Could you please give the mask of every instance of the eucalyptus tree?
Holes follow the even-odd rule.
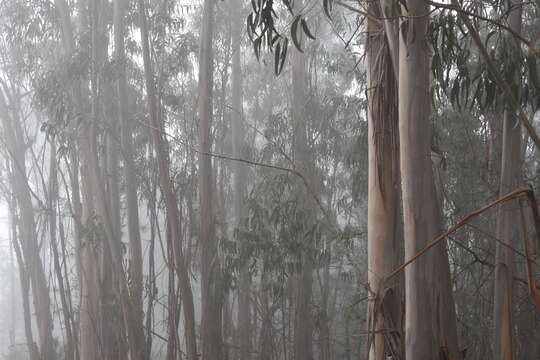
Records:
[[[32,190],[28,178],[28,171],[26,161],[27,152],[26,147],[29,140],[24,135],[22,112],[22,96],[21,91],[12,81],[1,79],[0,84],[0,103],[2,128],[10,164],[9,179],[13,193],[15,204],[18,209],[17,238],[13,239],[18,249],[17,255],[20,271],[21,282],[26,281],[26,296],[28,296],[28,283],[31,289],[33,304],[36,314],[37,329],[39,337],[39,346],[33,342],[31,333],[32,329],[30,307],[25,305],[25,320],[26,334],[30,356],[32,360],[43,359],[54,359],[56,355],[54,346],[53,329],[53,322],[48,283],[40,253],[38,231],[36,223],[36,216],[32,199]]]
[[[514,254],[510,249],[516,245],[516,239],[519,235],[519,230],[515,221],[518,216],[518,199],[501,206],[498,210],[496,236],[501,241],[497,243],[495,265],[494,312],[493,316],[494,322],[494,353],[495,359],[510,360],[515,358],[515,353],[513,337],[514,329],[513,310],[514,284]],[[504,114],[503,126],[501,166],[501,175],[499,196],[503,196],[516,188],[519,184],[521,168],[521,128],[517,123],[516,109],[514,104],[507,104]],[[511,1],[508,5],[509,26],[516,34],[521,34],[523,5],[521,1]],[[518,94],[520,79],[519,65],[513,66],[509,77],[514,93]],[[519,43],[508,35],[508,46],[519,53]]]
[[[67,359],[165,358],[265,360],[427,358],[464,358],[457,346],[467,347],[467,358],[534,358],[540,350],[533,340],[540,330],[525,287],[535,279],[521,271],[517,227],[508,219],[519,218],[517,203],[504,205],[496,216],[483,216],[452,235],[447,242],[416,258],[416,253],[450,225],[523,182],[539,185],[533,129],[526,122],[538,110],[537,31],[535,3],[468,2],[378,1],[360,3],[326,0],[302,3],[255,1],[246,25],[255,57],[242,42],[243,11],[238,0],[227,4],[227,16],[217,17],[224,5],[206,0],[203,6],[180,4],[171,0],[154,2],[118,0],[4,1],[0,3],[1,48],[0,89],[1,148],[9,161],[0,185],[8,201],[21,286],[24,327],[31,359],[46,358],[48,340]],[[59,299],[46,305],[50,320],[37,307],[36,297]],[[41,261],[42,273],[29,266],[34,255]],[[524,124],[528,135],[523,138],[517,120]],[[404,258],[415,261],[400,268]]]
[[[401,25],[399,44],[399,119],[400,155],[405,243],[405,257],[409,260],[440,233],[437,199],[430,155],[432,139],[430,119],[430,106],[425,103],[430,97],[430,61],[428,41],[429,16],[424,16],[430,8],[424,1],[410,0],[406,2],[406,12],[408,16]],[[440,286],[438,276],[440,268],[448,266],[446,262],[439,263],[441,258],[429,253],[417,259],[405,269],[405,358],[437,358],[441,352],[454,358],[460,358],[460,353],[447,344],[442,349],[440,342],[446,342],[441,336],[454,337],[458,335],[445,333],[446,324],[438,325],[439,313],[437,299]],[[455,312],[452,304],[445,311]]]
[[[315,205],[311,196],[317,196],[317,194],[310,194],[309,191],[316,191],[313,187],[306,189],[303,184],[299,183],[297,202],[300,220],[300,229],[295,235],[299,237],[298,241],[305,244],[298,252],[298,270],[292,280],[294,285],[294,330],[293,355],[295,360],[313,360],[313,321],[311,317],[311,310],[313,279],[313,258],[309,250],[312,245],[314,232],[310,231],[315,214]],[[309,155],[310,151],[308,140],[308,120],[307,115],[310,104],[306,89],[307,78],[305,61],[305,54],[295,47],[292,54],[292,115],[293,129],[292,150],[294,166],[311,184],[315,183],[315,174],[313,162]],[[300,37],[299,43],[302,47],[304,42]],[[297,9],[301,8],[303,4],[297,3]]]
[[[246,156],[245,146],[245,137],[242,84],[243,80],[241,51],[242,47],[242,5],[239,0],[231,1],[230,10],[232,53],[231,103],[231,122],[233,149],[233,157],[243,160]],[[251,322],[252,322],[251,312],[250,275],[246,264],[241,270],[238,287],[238,316],[237,321],[238,325],[239,351],[238,360],[248,360],[252,358]],[[237,160],[233,165],[234,179],[233,187],[235,224],[236,228],[240,226],[245,216],[246,186],[246,165]]]
[[[221,323],[222,319],[221,315],[223,292],[223,286],[220,274],[220,261],[218,256],[214,214],[212,205],[214,189],[211,155],[211,135],[213,111],[213,53],[212,44],[214,20],[214,0],[204,0],[203,13],[200,37],[199,62],[199,81],[198,104],[199,126],[199,170],[200,226],[200,235],[199,240],[201,248],[201,299],[202,303],[201,334],[202,360],[221,359],[222,353]]]
[[[180,219],[177,199],[174,191],[169,168],[166,142],[158,114],[157,98],[155,93],[154,74],[150,56],[149,34],[146,10],[144,0],[138,0],[138,4],[143,57],[146,94],[150,121],[152,128],[152,137],[156,154],[159,182],[165,203],[169,234],[173,243],[174,258],[168,260],[173,262],[177,273],[182,296],[186,345],[186,352],[189,360],[197,359],[197,346],[195,328],[195,314],[192,289],[185,256],[183,252],[181,240]],[[174,344],[176,340],[176,323],[173,318],[172,325],[169,332],[169,345]],[[171,359],[176,358],[178,349],[175,347],[169,347],[168,355]],[[168,316],[177,316],[175,313]]]
[[[368,304],[368,349],[370,360],[382,360],[389,356],[396,357],[403,357],[403,330],[401,305],[403,290],[398,278],[385,282],[384,277],[397,267],[402,261],[402,247],[399,215],[400,195],[398,109],[396,57],[392,58],[390,45],[397,42],[396,34],[391,33],[384,29],[385,24],[380,22],[382,3],[371,1],[369,5],[369,11],[373,18],[368,19],[368,28],[366,45],[368,102],[367,109],[369,130],[368,139],[369,158],[368,183],[368,283],[371,299]]]
[[[128,109],[126,68],[124,19],[128,2],[124,0],[116,0],[114,4],[114,55],[118,65],[117,95],[118,101],[118,108],[117,112],[120,120],[122,153],[124,157],[124,174],[127,203],[127,213],[129,248],[129,275],[132,285],[130,295],[133,304],[132,313],[132,319],[127,320],[133,324],[135,338],[129,339],[134,345],[131,359],[138,359],[146,356],[143,329],[143,265],[138,207],[136,176],[133,157],[132,126]]]

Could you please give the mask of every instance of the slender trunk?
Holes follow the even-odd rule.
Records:
[[[36,227],[35,216],[27,174],[25,159],[26,147],[26,142],[24,138],[20,113],[20,95],[15,88],[9,94],[4,86],[4,93],[0,92],[0,111],[2,115],[0,119],[3,128],[6,145],[12,164],[9,176],[11,184],[20,215],[19,237],[22,260],[18,265],[26,266],[25,275],[30,283],[39,339],[39,355],[41,360],[52,360],[54,356],[54,340],[52,335],[53,325],[50,305],[49,289],[41,258],[39,252],[38,235]]]
[[[15,345],[16,338],[17,320],[16,284],[15,275],[16,270],[15,266],[14,251],[14,242],[17,236],[16,232],[15,215],[11,197],[8,200],[8,216],[9,238],[10,273],[10,308],[11,314],[9,332],[9,346]],[[9,168],[9,161],[6,161],[6,168]]]
[[[114,275],[123,322],[120,326],[128,339],[127,343],[132,360],[138,360],[144,355],[138,348],[143,345],[136,343],[136,339],[142,342],[142,322],[138,324],[133,323],[133,309],[128,287],[127,278],[123,268],[122,259],[122,251],[119,230],[114,223],[114,218],[111,207],[104,189],[98,185],[104,182],[98,155],[98,133],[100,102],[99,81],[101,77],[98,70],[105,60],[105,49],[103,45],[106,41],[104,18],[104,3],[94,0],[91,9],[92,20],[91,43],[92,54],[91,81],[91,121],[88,136],[88,150],[89,180],[93,186],[97,219],[104,228],[105,248],[110,253],[111,265]]]
[[[259,354],[258,360],[269,360],[273,359],[272,354],[274,352],[272,339],[273,335],[273,327],[272,323],[273,315],[273,310],[271,310],[268,303],[269,299],[268,292],[269,294],[269,290],[265,288],[264,280],[264,276],[262,276],[261,279],[262,284],[260,292],[261,293],[262,313],[262,318],[260,331],[259,338]],[[282,318],[284,315],[282,312]]]
[[[214,0],[204,0],[202,27],[200,41],[199,66],[199,95],[198,102],[199,124],[199,145],[202,152],[199,156],[200,221],[201,271],[201,287],[202,313],[201,326],[202,360],[220,359],[222,353],[221,324],[221,314],[222,292],[219,272],[220,268],[215,233],[215,226],[212,202],[213,194],[213,180],[211,158],[208,154],[211,150],[211,133],[213,110],[213,56],[212,45],[214,14]]]
[[[65,355],[65,360],[71,360],[75,358],[75,353],[74,349],[75,345],[72,329],[71,308],[69,303],[64,285],[64,281],[59,256],[57,242],[56,222],[57,220],[56,207],[58,196],[57,166],[56,149],[56,144],[53,138],[51,142],[50,157],[48,202],[49,222],[50,242],[53,254],[54,270],[59,291],[62,308],[62,312],[64,320],[64,326],[66,334]]]
[[[309,249],[304,249],[300,251],[300,270],[295,276],[295,280],[294,333],[294,360],[313,360],[313,320],[311,312],[313,263]],[[307,119],[305,114],[307,105],[305,55],[295,48],[293,50],[292,66],[293,110],[293,157],[295,166],[307,179],[312,179],[314,174],[312,161],[309,156],[309,147],[307,137]],[[307,237],[308,230],[315,216],[314,207],[311,196],[303,184],[298,183],[300,208],[308,214],[302,228],[302,233],[297,236],[302,236],[302,242],[308,248],[312,242]],[[296,5],[301,8],[301,4]]]
[[[127,209],[128,236],[129,248],[129,277],[131,281],[130,294],[132,306],[132,317],[130,321],[135,330],[134,334],[137,338],[129,340],[134,343],[132,358],[141,360],[145,355],[145,345],[143,329],[143,303],[142,299],[143,285],[143,267],[138,208],[136,175],[133,157],[132,132],[132,127],[128,111],[125,46],[124,41],[124,20],[127,2],[123,0],[115,0],[114,5],[114,35],[115,57],[119,65],[118,70],[117,90],[118,98],[118,112],[120,123],[122,152],[124,156],[124,172]]]
[[[178,324],[176,320],[178,316],[177,302],[177,296],[174,265],[174,247],[169,223],[167,224],[166,235],[168,266],[168,297],[167,326],[168,338],[166,360],[175,360],[179,351],[179,345],[176,334],[178,328]]]
[[[31,317],[30,300],[30,283],[29,276],[26,270],[21,250],[16,238],[14,236],[13,241],[19,267],[19,274],[21,286],[21,292],[24,324],[26,340],[29,354],[29,360],[40,360],[41,358],[38,347],[33,338]]]
[[[147,286],[148,290],[148,295],[146,317],[146,347],[145,349],[146,353],[144,359],[149,360],[151,359],[151,354],[153,334],[152,335],[153,329],[154,301],[157,294],[155,266],[155,251],[156,229],[155,219],[152,215],[150,218],[150,242],[148,254],[148,262],[149,264]],[[153,197],[155,193],[155,185],[151,191]],[[153,201],[153,206],[155,206],[155,201]]]
[[[351,340],[350,318],[350,314],[345,314],[345,360],[351,360],[351,355],[352,351]]]
[[[160,185],[165,201],[167,219],[173,243],[175,265],[178,276],[183,308],[187,358],[189,360],[197,360],[197,351],[195,329],[195,316],[192,291],[188,270],[182,248],[179,210],[177,200],[172,185],[167,162],[166,142],[160,129],[162,128],[158,115],[153,72],[151,62],[147,23],[147,18],[144,0],[138,0],[138,4],[140,21],[145,81],[150,120],[152,127],[152,133],[153,141],[156,153]]]
[[[513,200],[503,204],[499,207],[497,215],[496,236],[501,241],[496,244],[494,305],[494,354],[496,360],[512,360],[514,356],[512,309],[514,260],[514,255],[511,249],[516,243],[519,232],[516,221],[518,214],[518,200]],[[520,151],[521,147],[521,127],[517,123],[516,110],[508,105],[504,112],[503,127],[500,188],[499,195],[501,196],[516,188],[519,182],[521,167]],[[509,14],[509,27],[517,33],[521,33],[522,13],[522,2],[518,0],[511,0]],[[519,84],[520,71],[515,69],[512,86],[516,91]],[[509,35],[508,42],[518,50],[520,45]]]
[[[87,230],[92,229],[92,221],[94,214],[93,184],[90,180],[90,148],[89,139],[90,129],[87,120],[82,126],[77,140],[80,157],[76,152],[76,145],[72,149],[72,162],[73,170],[71,175],[72,187],[72,198],[74,209],[76,229],[76,241],[77,269],[80,286],[79,331],[78,337],[80,341],[79,348],[79,355],[81,360],[95,360],[99,358],[98,351],[100,344],[98,334],[99,305],[98,260],[97,249],[93,240],[93,233]],[[75,49],[75,42],[67,3],[63,0],[54,0],[61,24],[64,52],[66,56],[73,56]],[[78,1],[80,32],[87,30],[87,17],[86,1]],[[77,81],[73,86],[74,94],[74,102],[82,115],[82,85]],[[78,173],[79,160],[80,162],[81,187],[79,190]],[[82,191],[82,200],[79,195],[79,191]]]
[[[233,145],[233,156],[236,158],[245,158],[244,146],[244,132],[242,98],[242,83],[243,79],[241,65],[241,28],[242,24],[241,15],[242,3],[238,0],[234,0],[231,4],[232,49],[232,108],[231,117]],[[250,360],[252,350],[251,335],[250,284],[251,280],[248,267],[245,266],[240,269],[240,276],[238,290],[238,332],[239,360]],[[233,162],[234,181],[233,185],[234,201],[235,227],[240,227],[242,221],[245,216],[246,173],[246,169],[245,165],[239,162]]]
[[[39,360],[40,358],[38,347],[33,338],[29,292],[30,284],[19,241],[17,231],[19,220],[16,211],[16,201],[15,196],[11,196],[8,203],[8,210],[10,215],[11,223],[10,232],[11,244],[15,253],[19,271],[19,277],[21,292],[25,336],[29,355],[29,360]],[[8,161],[8,168],[10,167]]]
[[[462,354],[459,347],[456,315],[451,275],[447,247],[445,242],[435,247],[439,272],[438,291],[436,302],[438,306],[437,327],[439,339],[439,348],[444,355],[443,359],[462,359]],[[443,203],[443,185],[440,170],[442,166],[442,155],[432,152],[433,169],[436,193],[437,197],[431,201],[436,201],[439,229],[439,233],[442,233],[445,229],[442,223],[443,215],[442,209]]]
[[[503,122],[503,112],[495,112],[490,114],[488,119],[489,129],[489,140],[488,144],[489,148],[488,155],[488,173],[491,179],[493,179],[496,184],[499,184],[500,180],[501,150],[503,141],[502,142]]]
[[[73,308],[72,299],[72,293],[71,286],[69,278],[68,265],[68,258],[66,242],[66,238],[63,221],[59,221],[58,226],[60,242],[60,248],[62,251],[63,266],[62,267],[63,274],[63,278],[65,282],[65,293],[69,315],[71,322],[71,330],[73,345],[73,359],[78,360],[79,358],[79,350],[77,332],[77,322]],[[60,214],[60,209],[57,203],[57,210]]]
[[[117,295],[122,293],[120,283],[125,275],[123,271],[119,273],[115,273],[113,263],[117,259],[112,259],[110,250],[106,246],[103,253],[102,268],[102,280],[101,278],[103,296],[102,300],[103,316],[102,324],[103,328],[102,336],[107,358],[117,360],[126,359],[128,355],[127,347],[128,343],[139,347],[142,341],[134,339],[126,339],[125,324],[135,319],[125,319],[121,316],[114,316],[115,306],[122,302]],[[121,224],[119,178],[119,145],[116,141],[119,137],[119,127],[110,108],[114,105],[109,102],[113,98],[111,93],[113,90],[109,84],[104,84],[101,89],[104,93],[103,100],[104,112],[107,117],[107,130],[103,135],[105,144],[104,149],[104,178],[106,186],[106,197],[112,231],[115,236],[114,242],[121,242]],[[106,47],[102,47],[100,53],[103,60]],[[142,322],[137,328],[142,330]],[[102,43],[107,44],[108,40]]]
[[[330,284],[330,259],[324,264],[323,271],[323,277],[321,287],[321,309],[319,313],[319,338],[320,360],[330,360],[332,356],[332,351],[330,330],[331,324],[330,325],[329,306]]]

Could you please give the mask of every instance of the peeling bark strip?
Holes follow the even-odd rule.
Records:
[[[384,276],[402,262],[403,254],[399,216],[400,195],[399,186],[398,111],[397,82],[388,40],[394,34],[389,34],[382,23],[371,19],[381,17],[378,1],[369,1],[369,13],[373,16],[368,18],[367,52],[368,109],[368,197],[368,282],[369,288],[367,349],[370,360],[386,360],[389,355],[394,359],[404,359],[402,319],[403,315],[402,302],[403,289],[402,278],[384,283]]]

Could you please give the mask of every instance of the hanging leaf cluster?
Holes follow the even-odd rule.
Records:
[[[289,38],[281,33],[276,26],[278,15],[276,11],[276,5],[273,0],[251,0],[252,10],[247,18],[247,32],[254,49],[255,56],[260,60],[261,54],[261,50],[265,49],[274,55],[274,71],[276,75],[279,75],[283,69],[288,50],[289,42]],[[303,52],[301,39],[304,35],[313,40],[316,38],[309,29],[307,22],[302,14],[294,14],[292,1],[288,0],[281,1],[290,15],[294,17],[290,27],[290,37],[295,46],[299,51]],[[329,15],[331,5],[329,0],[324,0],[325,6],[325,11]],[[300,26],[301,32],[299,30]]]

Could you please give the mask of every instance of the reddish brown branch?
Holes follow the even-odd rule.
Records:
[[[384,278],[386,280],[393,277],[413,262],[432,248],[444,240],[452,233],[469,222],[473,218],[497,205],[512,199],[520,198],[525,196],[529,201],[539,248],[540,250],[540,215],[538,211],[537,203],[534,194],[532,190],[520,187],[500,198],[469,214],[438,237],[413,256],[412,258],[401,265]],[[539,316],[540,314],[540,299],[538,295],[537,285],[534,276],[528,237],[526,221],[523,211],[522,205],[520,202],[520,212],[523,231],[523,244],[528,287],[531,300]]]
[[[490,203],[479,209],[474,211],[465,217],[460,221],[451,227],[445,232],[439,236],[413,256],[413,257],[398,267],[385,277],[385,280],[392,278],[413,262],[432,248],[441,242],[450,234],[454,232],[471,220],[473,218],[493,207],[503,202],[523,196],[534,197],[532,190],[520,187],[506,195]]]
[[[528,235],[525,215],[524,215],[522,203],[520,201],[520,214],[522,226],[523,236],[523,243],[525,255],[525,265],[527,277],[527,281],[529,289],[529,293],[533,304],[538,314],[540,315],[540,300],[538,297],[537,287],[532,268],[531,256],[530,255]],[[533,206],[533,202],[530,200],[535,198],[532,194],[528,194],[529,201],[531,201],[531,209]],[[535,224],[538,219],[534,219]]]

